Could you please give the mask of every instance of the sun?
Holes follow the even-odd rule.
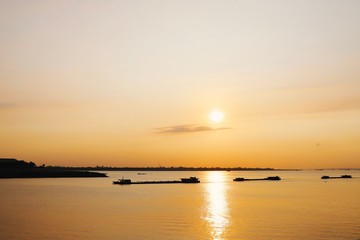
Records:
[[[209,115],[210,120],[215,123],[219,123],[223,121],[224,119],[224,113],[222,111],[218,110],[212,110]]]

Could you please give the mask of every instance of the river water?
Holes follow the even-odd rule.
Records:
[[[92,240],[133,240],[144,239],[151,240],[192,239],[196,240],[265,239],[289,240],[320,239],[343,239],[356,240],[360,239],[360,171],[243,171],[164,172],[144,172],[143,176],[135,172],[125,172],[115,171],[108,173],[109,178],[22,179],[0,179],[0,239],[11,240],[51,239],[68,240],[83,239]],[[198,184],[171,184],[114,186],[111,182],[121,177],[130,178],[134,181],[159,180],[175,180],[196,175],[202,182]],[[234,177],[263,178],[277,175],[281,177],[281,181],[232,182]],[[323,175],[339,176],[343,174],[351,174],[353,179],[335,179],[324,181],[319,178]]]

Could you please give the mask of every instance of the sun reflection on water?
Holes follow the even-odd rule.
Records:
[[[224,172],[210,172],[208,178],[209,176],[210,183],[206,184],[206,188],[205,190],[207,198],[206,199],[206,207],[205,218],[209,225],[210,229],[211,236],[213,240],[219,240],[223,239],[223,235],[229,224],[229,212],[227,200],[227,194],[226,185],[224,182]]]

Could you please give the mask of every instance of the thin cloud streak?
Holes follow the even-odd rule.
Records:
[[[212,131],[225,130],[232,129],[227,127],[221,128],[212,128],[208,126],[205,126],[193,124],[187,124],[185,125],[179,125],[164,127],[157,128],[155,129],[156,133],[165,134],[173,134],[188,133],[199,132]]]
[[[9,109],[17,108],[21,105],[17,103],[5,102],[0,102],[0,110]]]

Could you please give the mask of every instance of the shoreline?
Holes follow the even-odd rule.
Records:
[[[37,168],[33,169],[1,169],[0,172],[0,179],[19,178],[96,178],[109,177],[104,173],[95,172],[87,171],[82,171],[60,170],[54,170],[43,168]]]

